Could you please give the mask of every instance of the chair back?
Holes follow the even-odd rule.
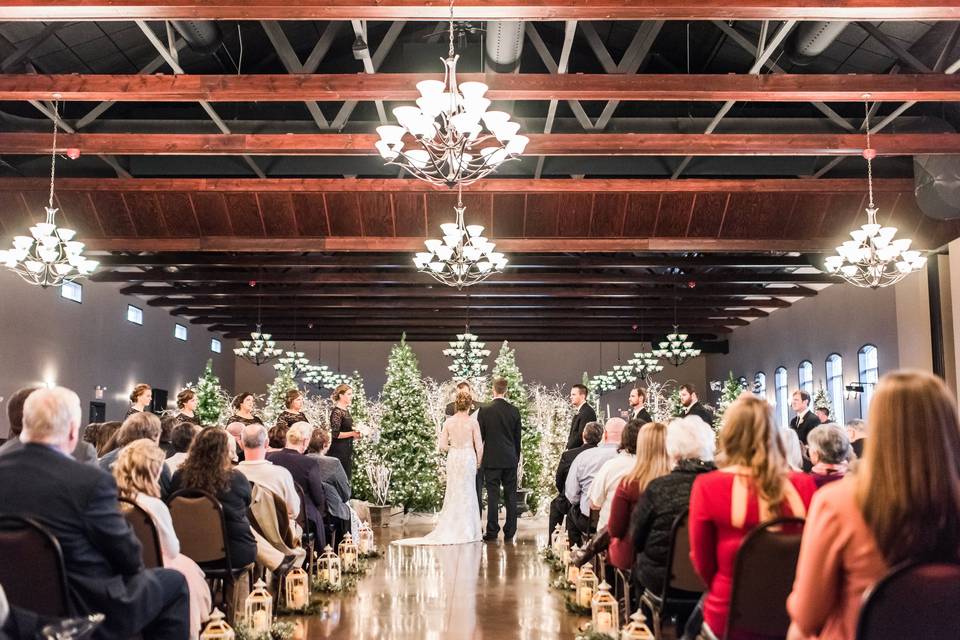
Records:
[[[884,640],[896,638],[922,638],[926,640],[953,640],[960,635],[960,562],[945,563],[908,563],[896,567],[866,593],[859,617],[856,636],[857,640]]]
[[[0,517],[0,581],[11,605],[26,609],[43,616],[58,617],[67,617],[73,614],[67,584],[65,567],[61,548],[57,539],[48,529],[36,520],[26,517],[6,515]]]
[[[215,496],[207,492],[190,489],[184,489],[174,493],[167,499],[173,525],[181,544],[180,552],[201,565],[224,565],[228,572],[232,570],[226,527],[222,506]]]
[[[300,501],[300,509],[295,519],[296,522],[300,527],[303,532],[308,532],[309,529],[306,514],[306,499],[303,487],[299,483],[294,482],[295,489]]]
[[[804,519],[788,517],[775,519],[761,524],[744,537],[736,556],[728,618],[725,636],[746,635],[761,637],[782,638],[786,636],[791,621],[786,610],[786,601],[793,585],[803,529]]]
[[[688,511],[684,510],[675,520],[672,526],[669,553],[669,573],[664,585],[663,600],[669,599],[673,592],[703,593],[708,588],[696,572],[691,561],[688,520]]]
[[[133,501],[125,498],[120,498],[121,509],[127,521],[131,526],[142,547],[142,559],[146,569],[163,567],[163,558],[159,535],[152,517],[143,509]]]

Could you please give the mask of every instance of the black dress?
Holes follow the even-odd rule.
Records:
[[[330,418],[331,446],[328,452],[329,456],[337,458],[341,462],[347,477],[348,481],[352,478],[353,438],[339,438],[340,433],[353,431],[353,423],[352,418],[348,412],[335,406],[331,412]]]
[[[188,416],[183,413],[178,413],[175,418],[176,424],[187,423],[193,424],[197,426],[202,426],[198,417],[194,415],[195,416]]]
[[[150,412],[146,408],[142,411],[140,411],[136,409],[132,406],[130,406],[124,416],[123,419],[124,420],[130,416],[138,413],[145,412]]]
[[[234,413],[227,421],[227,425],[235,422],[240,423],[246,425],[258,423],[259,424],[263,424],[263,420],[259,415],[254,414],[252,418],[244,418]]]
[[[277,418],[274,428],[280,428],[284,434],[294,424],[301,422],[309,422],[304,413],[300,412],[295,413],[287,410],[284,410]]]

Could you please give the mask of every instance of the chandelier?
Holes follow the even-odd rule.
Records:
[[[279,371],[289,367],[292,376],[294,377],[304,370],[309,364],[309,360],[302,351],[286,351],[283,356],[278,359],[277,363],[274,364],[274,368]]]
[[[652,355],[658,358],[664,359],[675,366],[679,366],[689,359],[699,356],[702,350],[694,347],[693,341],[688,341],[688,334],[681,334],[678,330],[678,325],[674,324],[674,332],[667,335],[665,341],[659,342],[658,347],[652,350]]]
[[[255,331],[251,332],[249,340],[241,340],[239,347],[234,348],[234,354],[239,357],[247,360],[257,366],[273,360],[282,355],[282,349],[276,347],[271,334],[262,332],[262,328],[259,319],[259,310],[258,313],[258,320]]]
[[[504,254],[494,251],[495,243],[484,237],[482,225],[466,225],[464,219],[465,208],[462,202],[462,190],[458,184],[458,202],[455,208],[456,214],[456,222],[442,224],[443,240],[431,239],[424,241],[427,251],[415,253],[414,264],[419,272],[427,273],[441,283],[459,289],[479,283],[494,273],[502,272],[508,261]]]
[[[348,384],[351,378],[345,374],[332,372],[328,366],[320,364],[316,365],[312,364],[308,364],[303,367],[303,374],[301,378],[304,383],[316,385],[319,389],[334,389],[340,384]]]
[[[456,340],[449,341],[449,347],[443,350],[444,355],[453,358],[453,363],[447,367],[456,376],[463,379],[481,376],[488,369],[488,365],[482,361],[492,353],[485,347],[485,343],[480,341],[478,336],[470,332],[467,325],[464,333],[456,335]]]
[[[30,227],[31,236],[16,236],[13,241],[13,249],[0,250],[0,263],[15,272],[26,282],[45,288],[51,286],[58,287],[77,278],[87,276],[95,270],[100,262],[86,258],[82,254],[84,243],[73,240],[76,231],[56,226],[55,217],[58,209],[54,207],[54,193],[58,112],[57,104],[55,103],[50,179],[49,200],[46,210],[46,221]]]
[[[652,353],[637,352],[627,363],[633,367],[634,378],[645,379],[649,378],[652,374],[661,372],[664,367],[659,364],[659,358]]]
[[[484,96],[488,89],[486,84],[478,82],[456,83],[456,66],[459,56],[455,54],[454,44],[453,0],[450,7],[448,56],[443,60],[445,81],[423,80],[416,85],[421,97],[416,100],[417,106],[394,107],[393,113],[399,125],[385,125],[376,128],[381,139],[374,145],[387,163],[399,166],[415,177],[434,185],[452,187],[459,184],[469,185],[494,171],[504,162],[518,158],[525,149],[529,138],[518,134],[521,125],[510,121],[510,115],[501,111],[486,111],[492,102]],[[406,147],[406,141],[411,141],[411,147]]]
[[[898,228],[891,226],[883,227],[876,222],[878,209],[874,204],[873,191],[872,161],[876,156],[876,151],[870,147],[870,134],[869,107],[865,102],[866,112],[865,124],[866,134],[866,148],[862,154],[867,163],[869,204],[866,209],[867,223],[849,233],[852,238],[836,248],[837,254],[826,258],[825,267],[828,273],[838,274],[849,283],[859,287],[875,289],[895,284],[907,275],[924,267],[928,259],[918,250],[910,250],[911,238],[894,239]]]

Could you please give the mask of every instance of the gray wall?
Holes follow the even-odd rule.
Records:
[[[647,343],[585,342],[519,342],[510,344],[516,351],[517,362],[526,383],[538,382],[549,387],[560,385],[565,387],[580,382],[584,371],[592,375],[606,371],[619,360],[624,363],[643,347],[649,347]],[[374,397],[380,392],[385,381],[385,369],[392,342],[305,342],[297,345],[314,363],[318,360],[332,369],[347,373],[357,370],[363,376],[367,395]],[[411,342],[424,376],[445,381],[451,377],[447,367],[452,361],[441,353],[448,345],[441,342]],[[259,367],[238,360],[236,372],[236,390],[263,393],[273,377],[273,368],[266,364]],[[701,357],[690,361],[678,368],[669,366],[657,377],[662,380],[673,379],[683,382],[690,382],[702,387],[705,383],[705,359]],[[627,408],[627,388],[604,395],[602,404],[609,404],[612,411]],[[486,346],[492,352],[488,362],[491,370],[501,344],[488,342]]]
[[[83,405],[84,424],[96,385],[107,386],[104,396],[107,419],[121,419],[129,403],[127,396],[135,383],[144,382],[168,391],[172,407],[177,392],[188,382],[200,377],[208,357],[213,359],[215,371],[228,389],[233,387],[234,366],[231,341],[223,340],[222,354],[211,353],[210,338],[219,336],[175,318],[165,310],[147,306],[143,300],[119,294],[119,285],[83,282],[83,303],[79,304],[61,297],[59,289],[41,289],[23,282],[17,275],[0,269],[0,361],[3,365],[0,369],[0,437],[7,435],[6,400],[17,388],[47,383],[65,386],[77,392]],[[143,308],[144,321],[142,327],[126,321],[127,303]],[[177,321],[188,326],[188,339],[185,343],[172,337]]]

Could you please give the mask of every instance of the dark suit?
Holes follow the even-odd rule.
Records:
[[[851,442],[851,446],[858,459],[863,457],[865,442],[865,438],[861,438]]]
[[[570,510],[571,506],[565,495],[565,484],[571,466],[575,458],[582,452],[597,446],[596,444],[581,444],[581,446],[573,449],[568,449],[562,453],[557,467],[555,481],[558,492],[558,496],[551,501],[548,530],[552,533],[556,525],[562,522],[563,518]]]
[[[103,612],[107,618],[94,637],[105,639],[126,639],[140,634],[143,638],[186,639],[189,634],[189,603],[186,581],[178,571],[167,569],[144,569],[141,558],[141,546],[118,507],[117,487],[112,476],[93,466],[79,463],[51,448],[36,444],[26,444],[22,449],[0,458],[0,513],[23,515],[36,518],[57,538],[63,553],[71,602],[80,613]]]
[[[712,427],[713,424],[714,416],[712,412],[698,401],[690,405],[685,414],[685,416],[693,415],[701,418],[707,425]]]
[[[809,432],[821,424],[819,419],[815,413],[811,411],[806,411],[801,421],[799,413],[790,421],[790,428],[796,432],[802,444],[806,445]]]
[[[642,424],[646,424],[654,421],[651,416],[644,406],[637,411],[630,412],[629,420],[639,420]]]
[[[311,522],[317,537],[318,544],[321,549],[326,545],[324,514],[326,513],[326,495],[319,461],[315,458],[308,457],[293,449],[285,448],[279,451],[269,452],[266,456],[267,460],[288,470],[291,474],[295,483],[304,491],[304,509],[307,520]]]
[[[593,408],[585,402],[573,417],[566,447],[566,449],[572,449],[582,445],[582,435],[584,427],[590,422],[596,421],[597,417]]]
[[[481,466],[484,476],[488,501],[486,536],[496,537],[500,530],[498,519],[501,487],[503,487],[506,510],[506,521],[503,528],[505,540],[512,538],[516,534],[518,512],[516,500],[517,480],[517,471],[521,450],[521,418],[519,410],[503,398],[495,398],[490,404],[481,408],[478,417],[484,448]]]

